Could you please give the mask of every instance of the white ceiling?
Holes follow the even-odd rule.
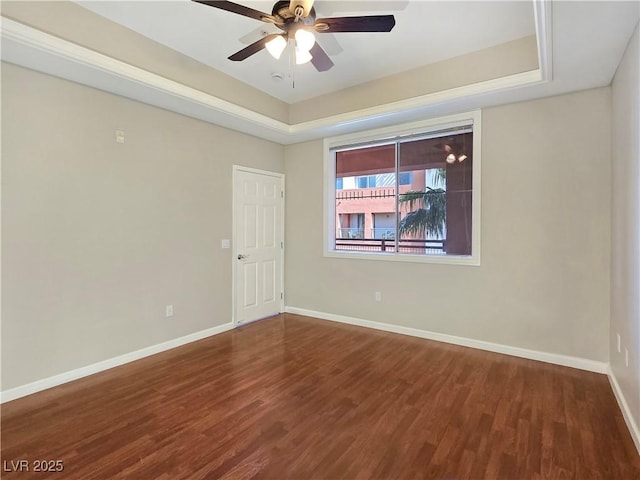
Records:
[[[264,50],[241,62],[228,61],[227,57],[260,38],[262,32],[275,33],[280,31],[275,26],[188,0],[174,1],[145,0],[141,1],[77,1],[84,7],[286,102],[291,103],[334,91],[527,36],[535,34],[533,1],[514,1],[362,1],[316,0],[315,7],[318,17],[382,14],[394,14],[397,24],[390,33],[354,33],[316,34],[318,41],[336,65],[327,72],[317,72],[311,64],[290,68],[288,55],[284,55],[277,61]],[[270,14],[275,1],[237,1],[243,5]],[[271,77],[275,71],[284,74],[285,80],[277,81]],[[296,79],[292,89],[292,73]]]
[[[537,15],[536,32],[542,46],[541,71],[533,71],[389,103],[371,101],[372,106],[299,123],[287,123],[225,100],[211,93],[206,93],[120,61],[3,16],[0,31],[2,39],[2,60],[73,81],[283,144],[295,143],[445,115],[609,85],[628,42],[640,19],[640,2],[535,0],[534,4]],[[402,9],[393,11],[400,23],[399,12],[407,12],[413,3],[418,3],[420,7],[449,8],[451,1],[435,2],[394,2],[395,7],[402,3]],[[177,8],[190,10],[193,4],[184,2],[171,2]],[[338,79],[330,82],[320,81],[321,88],[333,88]],[[480,40],[465,38],[467,45],[479,45]],[[475,23],[489,23],[494,29],[497,19],[485,20]],[[253,21],[247,20],[246,32],[252,33]],[[226,49],[220,64],[228,68]],[[350,8],[355,10],[354,5],[370,2],[349,2]],[[169,29],[179,38],[186,33]],[[312,72],[311,78],[322,78],[320,73]],[[201,12],[210,12],[201,5],[196,5]],[[217,12],[233,19],[233,13]],[[469,24],[480,18],[476,12]],[[272,61],[267,53],[261,60]],[[147,21],[152,24],[157,20],[151,16]],[[225,42],[211,41],[224,47]],[[347,49],[341,36],[340,43]],[[149,7],[147,0],[141,6]],[[121,2],[123,8],[130,2]],[[327,14],[343,14],[336,11]]]

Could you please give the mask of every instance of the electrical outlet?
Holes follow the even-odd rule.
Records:
[[[377,302],[381,302],[382,301],[382,297],[381,292],[375,292],[375,299]]]
[[[167,318],[170,317],[172,317],[174,313],[173,310],[173,305],[167,305],[165,308],[165,314]]]
[[[619,333],[617,333],[617,350],[619,354],[621,351],[621,338]]]

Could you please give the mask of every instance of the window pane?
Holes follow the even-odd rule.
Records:
[[[396,227],[395,144],[361,148],[336,153],[336,179],[343,178],[343,189],[336,191],[336,229],[335,250],[345,251],[393,252]],[[353,182],[346,181],[353,177]]]
[[[399,185],[409,185],[412,183],[413,179],[413,172],[401,172],[399,175]]]
[[[400,175],[410,173],[412,178],[410,184],[400,185],[399,198],[399,210],[400,214],[398,250],[400,254],[455,255],[471,255],[472,171],[472,133],[462,133],[401,143],[399,149],[399,167]]]

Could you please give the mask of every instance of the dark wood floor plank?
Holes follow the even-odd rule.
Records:
[[[65,463],[63,473],[1,472],[6,479],[241,479],[539,479],[640,479],[640,460],[618,408],[606,376],[528,360],[288,314],[284,314],[2,405],[2,466],[21,460],[60,459]]]

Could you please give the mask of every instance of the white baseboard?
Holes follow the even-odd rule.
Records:
[[[468,347],[529,359],[600,373],[608,373],[608,363],[581,358],[527,349],[445,334],[396,325],[383,323],[340,315],[310,310],[291,306],[287,306],[284,312],[314,317],[326,320],[370,328],[453,344]]]
[[[106,370],[118,366],[152,355],[184,345],[198,340],[225,332],[234,328],[234,324],[232,322],[214,327],[144,348],[67,372],[43,379],[4,391],[0,392],[0,403],[4,403],[19,398]]]
[[[608,373],[608,377],[613,391],[619,406],[621,410],[625,421],[638,452],[640,455],[640,428],[634,418],[623,394],[619,384],[612,370],[609,367]]]

